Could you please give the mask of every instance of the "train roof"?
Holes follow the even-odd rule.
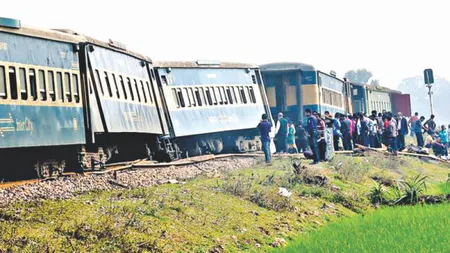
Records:
[[[305,71],[315,71],[315,67],[311,65],[298,62],[278,62],[276,63],[272,63],[264,64],[260,65],[260,69],[263,71],[294,71],[298,70]]]
[[[367,90],[376,91],[386,92],[393,93],[400,93],[401,95],[401,91],[391,89],[383,86],[377,85],[372,85],[360,83],[352,83],[352,85],[354,85],[366,88]]]
[[[25,26],[20,25],[20,21],[18,20],[20,27],[13,28],[0,25],[0,32],[15,34],[32,37],[44,39],[75,44],[85,43],[89,43],[110,49],[115,51],[124,53],[137,58],[152,62],[151,58],[135,52],[130,51],[124,48],[119,48],[112,45],[112,40],[109,43],[87,36],[69,29],[44,29]],[[2,19],[0,17],[0,22]]]
[[[255,64],[239,63],[233,62],[229,62],[207,61],[203,61],[205,62],[198,60],[200,61],[163,61],[155,62],[153,66],[162,68],[166,67],[175,68],[236,68],[241,69],[254,68],[258,68],[259,66]]]

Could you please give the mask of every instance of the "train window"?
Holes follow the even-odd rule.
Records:
[[[26,72],[25,68],[19,68],[20,83],[21,91],[21,99],[23,100],[27,100],[28,98],[27,80],[26,76]]]
[[[127,77],[127,79],[128,87],[132,102],[133,100],[134,102],[134,94],[131,81],[130,78]]]
[[[45,73],[44,70],[40,70],[38,71],[39,85],[39,91],[41,99],[41,101],[45,101],[47,100],[46,87]]]
[[[58,97],[60,101],[64,101],[64,91],[62,74],[61,72],[57,72],[56,81],[57,81],[57,85],[59,93],[59,97]]]
[[[177,105],[177,108],[181,107],[180,106],[180,101],[178,97],[177,90],[174,88],[172,88],[172,92],[173,98]]]
[[[147,96],[145,90],[143,81],[141,80],[140,82],[143,96],[144,98],[144,102],[147,103]]]
[[[72,95],[71,82],[70,73],[64,73],[64,87],[66,100],[69,102],[72,102]]]
[[[202,104],[202,100],[199,89],[197,88],[195,88],[195,91],[194,91],[196,99],[197,99],[198,105],[198,106],[202,106],[203,102]]]
[[[206,87],[205,89],[206,99],[207,97],[207,102],[210,106],[211,105],[213,104],[212,99],[211,93],[209,88]]]
[[[33,100],[34,101],[36,101],[38,98],[37,86],[36,79],[36,74],[35,69],[29,69],[29,75],[30,89],[30,93]]]
[[[9,67],[9,75],[10,85],[11,99],[16,100],[17,100],[18,96],[17,79],[15,67]]]
[[[5,68],[4,66],[0,66],[0,97],[4,99],[8,98],[7,97],[6,77]]]
[[[221,95],[219,87],[214,87],[214,92],[216,97],[219,104],[223,104],[223,102],[222,95]],[[217,104],[217,103],[218,102],[214,103]]]
[[[256,98],[253,87],[247,87],[249,90],[250,100],[251,98],[252,103],[256,103]]]
[[[254,75],[250,76],[252,77],[252,80],[253,84],[257,84],[256,76]]]
[[[217,105],[218,104],[217,95],[215,91],[214,87],[210,87],[211,96],[212,96],[213,105]]]
[[[161,80],[162,84],[168,85],[166,84],[168,84],[167,81],[167,77],[165,75],[161,75]]]
[[[225,87],[220,87],[222,98],[223,96],[224,104],[228,104],[228,99],[225,89]]]
[[[134,82],[135,86],[134,84],[136,94],[137,94],[138,101],[141,102],[141,98],[140,93],[138,86],[138,84],[135,78],[134,80]]]
[[[185,103],[182,91],[181,89],[177,89],[177,95],[180,105],[180,106],[184,108],[185,107]]]
[[[189,96],[189,94],[187,88],[183,88],[182,91],[183,97],[187,98],[186,99],[186,105],[189,107],[193,106],[192,105],[192,101]]]
[[[49,94],[52,101],[56,101],[55,85],[54,76],[54,72],[52,71],[48,71],[48,78],[49,90]]]
[[[153,97],[152,90],[150,86],[150,83],[147,81],[146,83],[148,91],[149,97],[149,102],[152,103],[153,103]]]
[[[104,94],[103,86],[102,86],[100,74],[98,70],[95,70],[96,74],[96,79],[97,77],[96,83],[97,87],[100,87],[101,93],[103,96]]]
[[[247,104],[247,100],[245,92],[244,87],[240,87],[240,93],[241,99],[244,104]]]
[[[76,103],[79,103],[80,102],[79,85],[78,80],[78,76],[77,74],[73,74],[72,77],[73,83],[72,81],[74,88],[74,98]]]
[[[108,93],[110,97],[113,97],[112,90],[108,74],[105,70],[104,75],[104,79],[107,87]]]
[[[232,87],[230,87],[230,89],[232,93],[234,102],[237,104],[239,103],[238,99],[237,98],[236,92],[236,88]]]
[[[112,78],[113,80],[116,93],[116,96],[119,100],[120,98],[120,92],[118,87],[117,80],[115,74],[112,74]]]
[[[154,79],[155,79],[155,74],[153,69],[150,70],[151,78]]]
[[[230,88],[231,87],[227,87],[226,90],[226,95],[228,98],[230,104],[233,104],[234,103],[232,95]]]
[[[126,99],[127,101],[127,94],[125,84],[122,76],[120,75],[119,77],[120,81],[120,85],[121,85],[125,101]]]
[[[197,105],[196,98],[195,96],[192,88],[188,88],[189,96],[191,102],[194,107]]]

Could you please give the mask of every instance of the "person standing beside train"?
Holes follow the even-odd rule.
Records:
[[[387,130],[388,140],[388,150],[395,154],[397,153],[397,124],[395,120],[393,119],[392,114],[388,114],[387,117],[387,119],[389,123]]]
[[[363,113],[360,113],[359,117],[360,119],[360,132],[362,144],[363,146],[368,147],[370,146],[370,142],[369,135],[370,132],[369,119],[365,117]]]
[[[267,164],[271,163],[271,162],[270,139],[269,134],[271,131],[272,125],[268,120],[268,115],[263,113],[261,122],[257,126],[260,132],[261,140],[262,144],[262,148],[265,155],[265,160]]]
[[[421,148],[425,147],[424,146],[424,141],[422,131],[423,127],[422,123],[425,119],[425,117],[423,116],[421,116],[420,119],[415,121],[413,125],[414,125],[414,130],[417,140],[417,145]]]
[[[410,133],[411,131],[411,136],[414,137],[415,133],[414,128],[414,124],[418,119],[419,121],[419,116],[418,118],[419,113],[418,112],[414,112],[416,113],[412,116],[411,117],[408,121],[408,126],[411,130]]]
[[[401,151],[405,148],[405,137],[408,133],[408,123],[405,117],[404,118],[401,112],[399,112],[397,113],[398,119],[397,125],[398,135],[397,140],[398,146],[398,150]]]
[[[426,125],[427,129],[427,133],[431,135],[431,134],[435,133],[436,128],[436,124],[434,120],[435,116],[436,115],[432,115],[431,114],[430,119],[428,119],[424,124],[425,127]]]
[[[351,130],[352,124],[350,120],[348,119],[346,115],[342,114],[340,114],[341,124],[341,128],[340,128],[342,135],[344,150],[349,151],[347,150],[352,150],[351,137]]]
[[[308,119],[307,122],[307,132],[309,136],[308,137],[309,144],[313,154],[313,160],[312,164],[318,164],[320,160],[320,156],[318,142],[318,119],[314,116],[312,114],[310,109],[305,109],[305,113]]]
[[[288,149],[287,146],[288,126],[288,121],[283,117],[283,113],[279,112],[281,113],[278,113],[278,120],[276,124],[276,149],[278,153],[287,153]]]

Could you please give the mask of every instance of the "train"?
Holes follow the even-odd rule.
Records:
[[[169,161],[188,156],[228,151],[241,152],[262,149],[255,127],[262,114],[269,112],[259,67],[255,65],[239,63],[226,63],[214,61],[179,62],[160,62],[155,65],[151,58],[128,50],[124,44],[112,40],[105,42],[68,30],[43,30],[22,26],[19,20],[0,18],[0,158],[8,165],[18,167],[33,167],[39,177],[47,177],[70,168],[76,171],[104,168],[105,164],[120,160],[146,157],[160,161]]]
[[[328,73],[316,69],[313,65],[297,62],[278,62],[265,64],[260,66],[270,108],[272,115],[275,115],[280,112],[284,113],[287,117],[295,122],[301,122],[305,123],[306,119],[304,112],[305,108],[323,114],[326,110],[332,114],[339,113],[352,114],[360,112],[364,112],[369,113],[374,110],[381,112],[383,111],[396,113],[401,112],[406,116],[411,116],[411,106],[409,94],[403,94],[399,91],[390,89],[384,87],[357,83],[354,83],[349,80],[336,77],[336,73],[332,71]]]
[[[335,73],[325,73],[308,64],[296,63],[274,63],[261,65],[204,60],[190,61],[155,61],[144,55],[128,50],[125,44],[112,40],[105,42],[67,29],[45,30],[22,26],[20,20],[0,18],[0,157],[8,166],[33,168],[39,177],[46,177],[70,169],[76,171],[103,169],[108,163],[145,157],[158,161],[171,161],[186,157],[227,152],[261,151],[261,142],[256,127],[263,113],[270,116],[281,111],[292,119],[305,122],[304,109],[309,108],[317,112],[352,113],[356,108],[368,110],[372,100],[370,87],[358,85],[336,77]],[[16,169],[1,169],[0,177],[10,172],[17,173]],[[360,86],[364,91],[359,93]]]

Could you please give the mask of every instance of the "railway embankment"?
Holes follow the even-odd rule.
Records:
[[[306,165],[297,158],[288,156],[275,158],[271,166],[265,165],[260,157],[223,158],[184,166],[161,168],[151,168],[111,173],[63,178],[0,190],[0,198],[3,204],[0,210],[0,251],[62,251],[190,252],[268,251],[285,246],[298,236],[344,217],[350,217],[372,212],[384,205],[407,205],[415,203],[440,203],[447,202],[449,170],[446,164],[422,161],[414,157],[391,157],[374,152],[365,152],[363,156],[357,157],[338,155],[331,161],[312,166]],[[418,184],[411,199],[411,190],[404,185]],[[421,182],[426,184],[425,188],[420,186]]]

